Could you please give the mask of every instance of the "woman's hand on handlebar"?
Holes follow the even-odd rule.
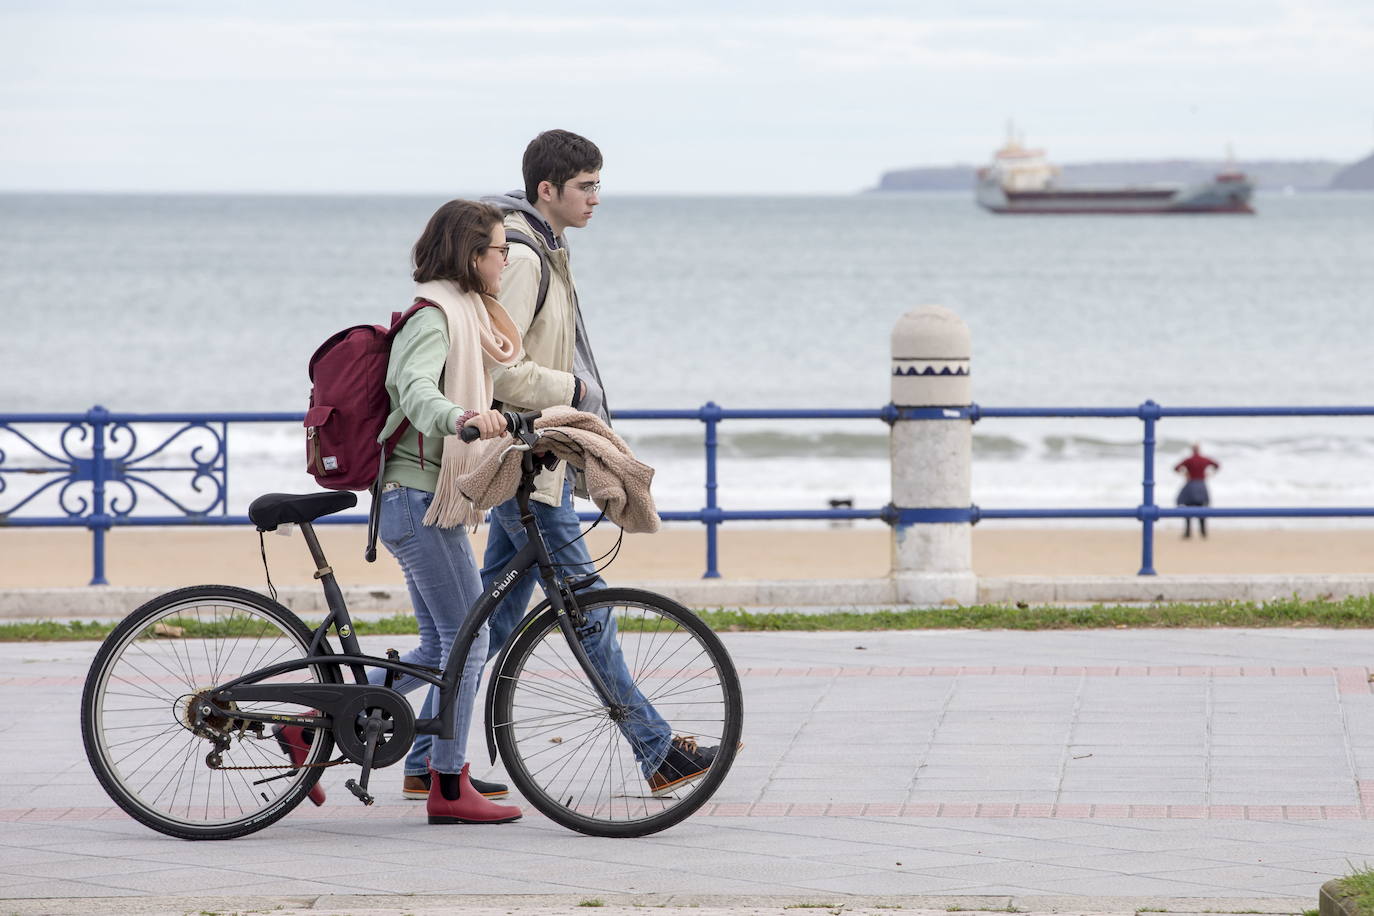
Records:
[[[470,442],[477,438],[486,439],[496,438],[507,434],[507,422],[503,413],[496,410],[485,410],[467,420],[459,434],[464,442]]]

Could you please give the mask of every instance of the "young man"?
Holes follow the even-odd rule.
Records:
[[[602,384],[578,302],[564,231],[587,226],[599,204],[601,152],[590,140],[562,129],[539,133],[527,147],[521,164],[525,189],[482,199],[507,213],[505,224],[510,248],[501,283],[501,302],[522,334],[525,357],[494,376],[495,396],[503,405],[522,412],[566,404],[609,420]],[[699,748],[693,739],[678,737],[636,687],[620,652],[614,616],[602,612],[600,633],[585,638],[583,644],[612,689],[638,713],[620,724],[653,794],[665,794],[704,775],[716,755],[717,747]],[[563,462],[538,476],[530,504],[552,550],[563,574],[574,579],[596,573],[573,503],[573,493],[586,497],[585,483]],[[487,589],[527,540],[513,499],[493,508],[481,575]],[[489,658],[500,653],[525,613],[537,578],[530,574],[509,591],[491,619]],[[487,797],[499,797],[506,787],[483,784],[477,787]],[[607,586],[600,578],[577,594],[584,596]],[[412,787],[407,777],[406,797],[421,797],[419,783]],[[547,271],[547,288],[540,306],[541,280]]]

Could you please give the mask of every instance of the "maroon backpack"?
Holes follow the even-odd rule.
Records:
[[[309,359],[309,376],[312,383],[309,408],[305,416],[307,471],[326,489],[360,491],[375,487],[387,459],[410,424],[405,420],[384,444],[378,441],[392,407],[385,383],[392,340],[413,314],[432,303],[421,300],[403,313],[393,313],[391,326],[360,325],[341,330],[327,339]],[[374,528],[377,503],[375,492],[370,528]],[[371,530],[369,534],[369,561],[375,553]]]

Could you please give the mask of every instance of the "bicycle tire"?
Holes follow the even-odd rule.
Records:
[[[175,590],[149,600],[124,619],[103,643],[93,661],[83,689],[81,723],[87,759],[104,789],[121,809],[143,824],[162,833],[184,839],[229,839],[258,831],[291,812],[321,777],[322,769],[306,766],[287,776],[254,785],[254,780],[277,773],[212,768],[205,758],[215,744],[191,730],[187,709],[196,692],[269,665],[308,655],[312,632],[292,611],[258,593],[230,586],[208,585]],[[239,729],[221,758],[224,766],[280,766],[287,762],[270,729]],[[272,682],[308,680],[330,684],[340,680],[335,666],[320,665],[274,678]],[[316,729],[305,763],[327,762],[335,744],[330,729]],[[285,704],[253,703],[254,711],[300,714],[306,710]],[[223,723],[230,734],[236,723]]]
[[[552,608],[537,614],[516,634],[495,676],[492,725],[500,755],[515,786],[532,806],[559,824],[579,832],[600,837],[639,837],[665,830],[693,814],[714,794],[728,773],[739,746],[743,716],[742,692],[734,665],[719,637],[687,608],[663,596],[635,589],[617,588],[580,593],[579,602],[589,621],[584,646],[591,635],[611,633],[635,687],[661,717],[657,734],[661,735],[664,721],[673,735],[689,732],[702,744],[717,741],[715,757],[704,775],[660,798],[651,794],[641,761],[652,753],[636,754],[628,725],[618,726],[570,649]],[[644,705],[638,700],[627,705],[632,718]]]

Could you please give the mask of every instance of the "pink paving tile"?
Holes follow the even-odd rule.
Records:
[[[714,816],[727,817],[741,817],[748,816],[752,805],[749,803],[717,803],[715,806]]]
[[[1173,677],[1180,676],[1180,669],[1175,666],[1150,666],[1148,669],[1148,675],[1154,677]]]
[[[808,803],[806,804],[794,804],[789,808],[788,816],[796,817],[799,816],[824,816],[829,805],[822,803]]]
[[[852,677],[867,676],[872,673],[872,668],[854,667],[847,667],[840,670],[840,676],[845,677]]]
[[[1131,817],[1136,818],[1167,818],[1169,813],[1168,806],[1164,805],[1131,805],[1129,808]]]
[[[986,803],[977,805],[977,817],[1004,818],[1015,816],[1016,804],[994,803]]]
[[[1349,695],[1370,694],[1368,672],[1361,668],[1338,668],[1336,674],[1338,692],[1343,695]]]
[[[1024,666],[996,666],[994,669],[994,674],[1000,676],[1021,676],[1025,674],[1025,670]]]
[[[1206,666],[1183,666],[1177,669],[1179,676],[1191,677],[1209,676],[1213,670]]]
[[[902,806],[902,817],[935,817],[939,815],[940,804],[907,804]]]
[[[1224,805],[1220,806],[1214,805],[1209,807],[1208,812],[1208,816],[1213,819],[1243,819],[1246,815],[1246,811],[1245,806],[1231,805]]]
[[[1081,676],[1085,674],[1086,669],[1081,666],[1059,666],[1055,668],[1055,676]]]
[[[750,811],[750,816],[756,817],[767,816],[786,816],[791,807],[791,803],[754,803]]]
[[[1283,806],[1246,806],[1246,818],[1256,820],[1279,820],[1283,819]]]
[[[1304,668],[1305,674],[1310,677],[1329,676],[1335,674],[1335,669],[1331,667],[1314,666]]]
[[[1324,806],[1323,811],[1324,819],[1337,820],[1362,819],[1363,813],[1359,807],[1351,806]]]
[[[32,808],[27,810],[18,820],[25,821],[55,821],[61,819],[71,808],[59,807],[57,808]]]
[[[1269,667],[1255,666],[1243,666],[1241,669],[1242,676],[1251,677],[1267,677],[1274,676],[1274,669]]]
[[[1056,818],[1087,818],[1092,816],[1092,806],[1084,804],[1058,804],[1054,806],[1053,816]]]
[[[59,819],[64,820],[76,820],[87,821],[97,819],[107,809],[91,807],[72,807]]]
[[[868,804],[864,806],[864,816],[871,816],[892,817],[901,816],[903,812],[903,805],[899,804],[885,803],[881,804]]]
[[[1050,804],[1017,804],[1015,814],[1016,817],[1038,818],[1044,818],[1053,816],[1055,806]]]
[[[114,820],[129,819],[129,815],[122,810],[116,807],[112,807],[103,810],[97,819],[104,820]]]
[[[1274,669],[1274,675],[1280,677],[1299,677],[1306,676],[1306,669],[1299,667],[1279,667]]]
[[[1172,819],[1196,819],[1206,818],[1207,814],[1207,810],[1205,806],[1190,806],[1172,805],[1168,807],[1168,817]]]
[[[1054,668],[1051,666],[1026,666],[1023,673],[1027,676],[1050,676],[1054,674]]]
[[[1374,780],[1357,780],[1357,786],[1362,796],[1367,793],[1374,794]]]
[[[0,822],[14,822],[22,819],[29,809],[25,808],[13,808],[11,809],[0,809]]]
[[[1138,676],[1147,676],[1149,672],[1148,668],[1141,666],[1122,666],[1117,669],[1117,677]]]
[[[1114,667],[1096,666],[1089,666],[1084,668],[1084,673],[1089,676],[1117,676],[1118,669]]]
[[[1284,815],[1286,819],[1316,820],[1323,819],[1323,811],[1321,806],[1284,806]]]
[[[704,816],[706,817],[713,816],[716,807],[716,803],[707,803],[697,810],[696,816]]]
[[[834,817],[857,817],[864,815],[865,804],[861,803],[833,803],[828,806],[827,815]]]
[[[958,676],[961,672],[961,668],[953,666],[938,666],[931,669],[932,676]]]
[[[870,669],[870,676],[879,677],[893,677],[902,675],[904,669],[900,667],[892,667],[874,667]]]
[[[1127,805],[1092,805],[1093,812],[1092,815],[1095,818],[1130,818],[1131,806]]]
[[[928,666],[923,667],[905,667],[901,668],[901,675],[905,677],[918,677],[931,676],[934,669]]]
[[[994,674],[995,668],[991,666],[965,666],[960,669],[960,674],[971,676],[987,676]]]
[[[807,668],[779,668],[777,671],[777,676],[784,677],[806,677],[811,669]]]
[[[1232,666],[1219,666],[1212,669],[1212,676],[1217,677],[1237,677],[1241,676],[1241,668]]]
[[[940,817],[975,817],[979,806],[975,804],[942,804],[940,807]]]
[[[746,670],[744,676],[771,677],[777,676],[780,669],[775,667],[759,667],[755,668],[750,668]]]
[[[841,669],[837,667],[814,667],[807,670],[808,676],[819,677],[832,677],[841,675]]]

